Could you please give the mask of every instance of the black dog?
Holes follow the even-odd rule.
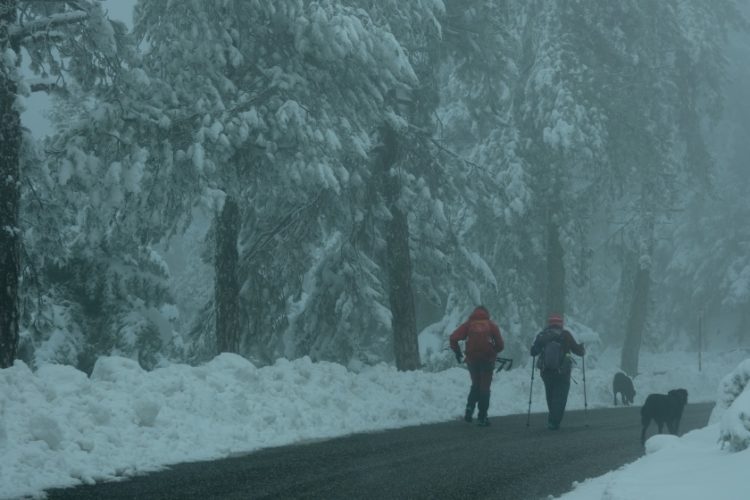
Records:
[[[668,395],[660,394],[650,394],[647,398],[641,410],[642,430],[641,438],[642,444],[644,444],[646,431],[652,419],[657,422],[659,433],[661,433],[665,422],[668,429],[671,434],[677,435],[682,414],[688,399],[688,392],[684,389],[669,390]]]
[[[617,394],[620,392],[622,404],[628,406],[633,403],[636,392],[634,388],[632,380],[625,373],[619,372],[615,374],[612,385],[614,398],[614,405],[617,406]]]

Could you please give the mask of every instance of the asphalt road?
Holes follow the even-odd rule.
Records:
[[[490,418],[492,426],[484,428],[460,420],[357,435],[317,442],[268,449],[242,456],[215,461],[178,464],[163,471],[122,481],[48,491],[48,499],[253,499],[257,498],[316,499],[537,499],[570,491],[573,482],[601,475],[641,456],[639,407],[617,408],[567,412],[561,430],[551,432],[545,428],[546,414],[532,414],[529,428],[525,414]],[[680,433],[706,425],[713,404],[690,404],[685,409]],[[648,435],[657,432],[652,422]]]

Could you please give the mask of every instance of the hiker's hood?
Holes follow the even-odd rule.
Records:
[[[482,320],[488,320],[490,316],[486,309],[477,307],[471,314],[469,318],[471,321]]]

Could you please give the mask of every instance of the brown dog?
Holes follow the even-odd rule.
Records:
[[[657,423],[659,433],[662,433],[663,425],[666,423],[668,430],[671,434],[677,435],[679,430],[679,426],[683,411],[688,399],[688,392],[684,389],[675,389],[669,391],[666,395],[662,394],[650,394],[641,409],[642,430],[641,437],[642,444],[644,444],[646,431],[652,419]]]

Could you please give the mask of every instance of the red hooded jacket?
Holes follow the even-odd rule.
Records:
[[[504,347],[504,343],[497,325],[489,319],[489,314],[486,309],[479,307],[472,312],[467,321],[459,326],[450,336],[450,347],[455,352],[459,352],[458,342],[466,339],[465,354],[467,363],[476,362],[489,362],[494,363],[497,355]]]

